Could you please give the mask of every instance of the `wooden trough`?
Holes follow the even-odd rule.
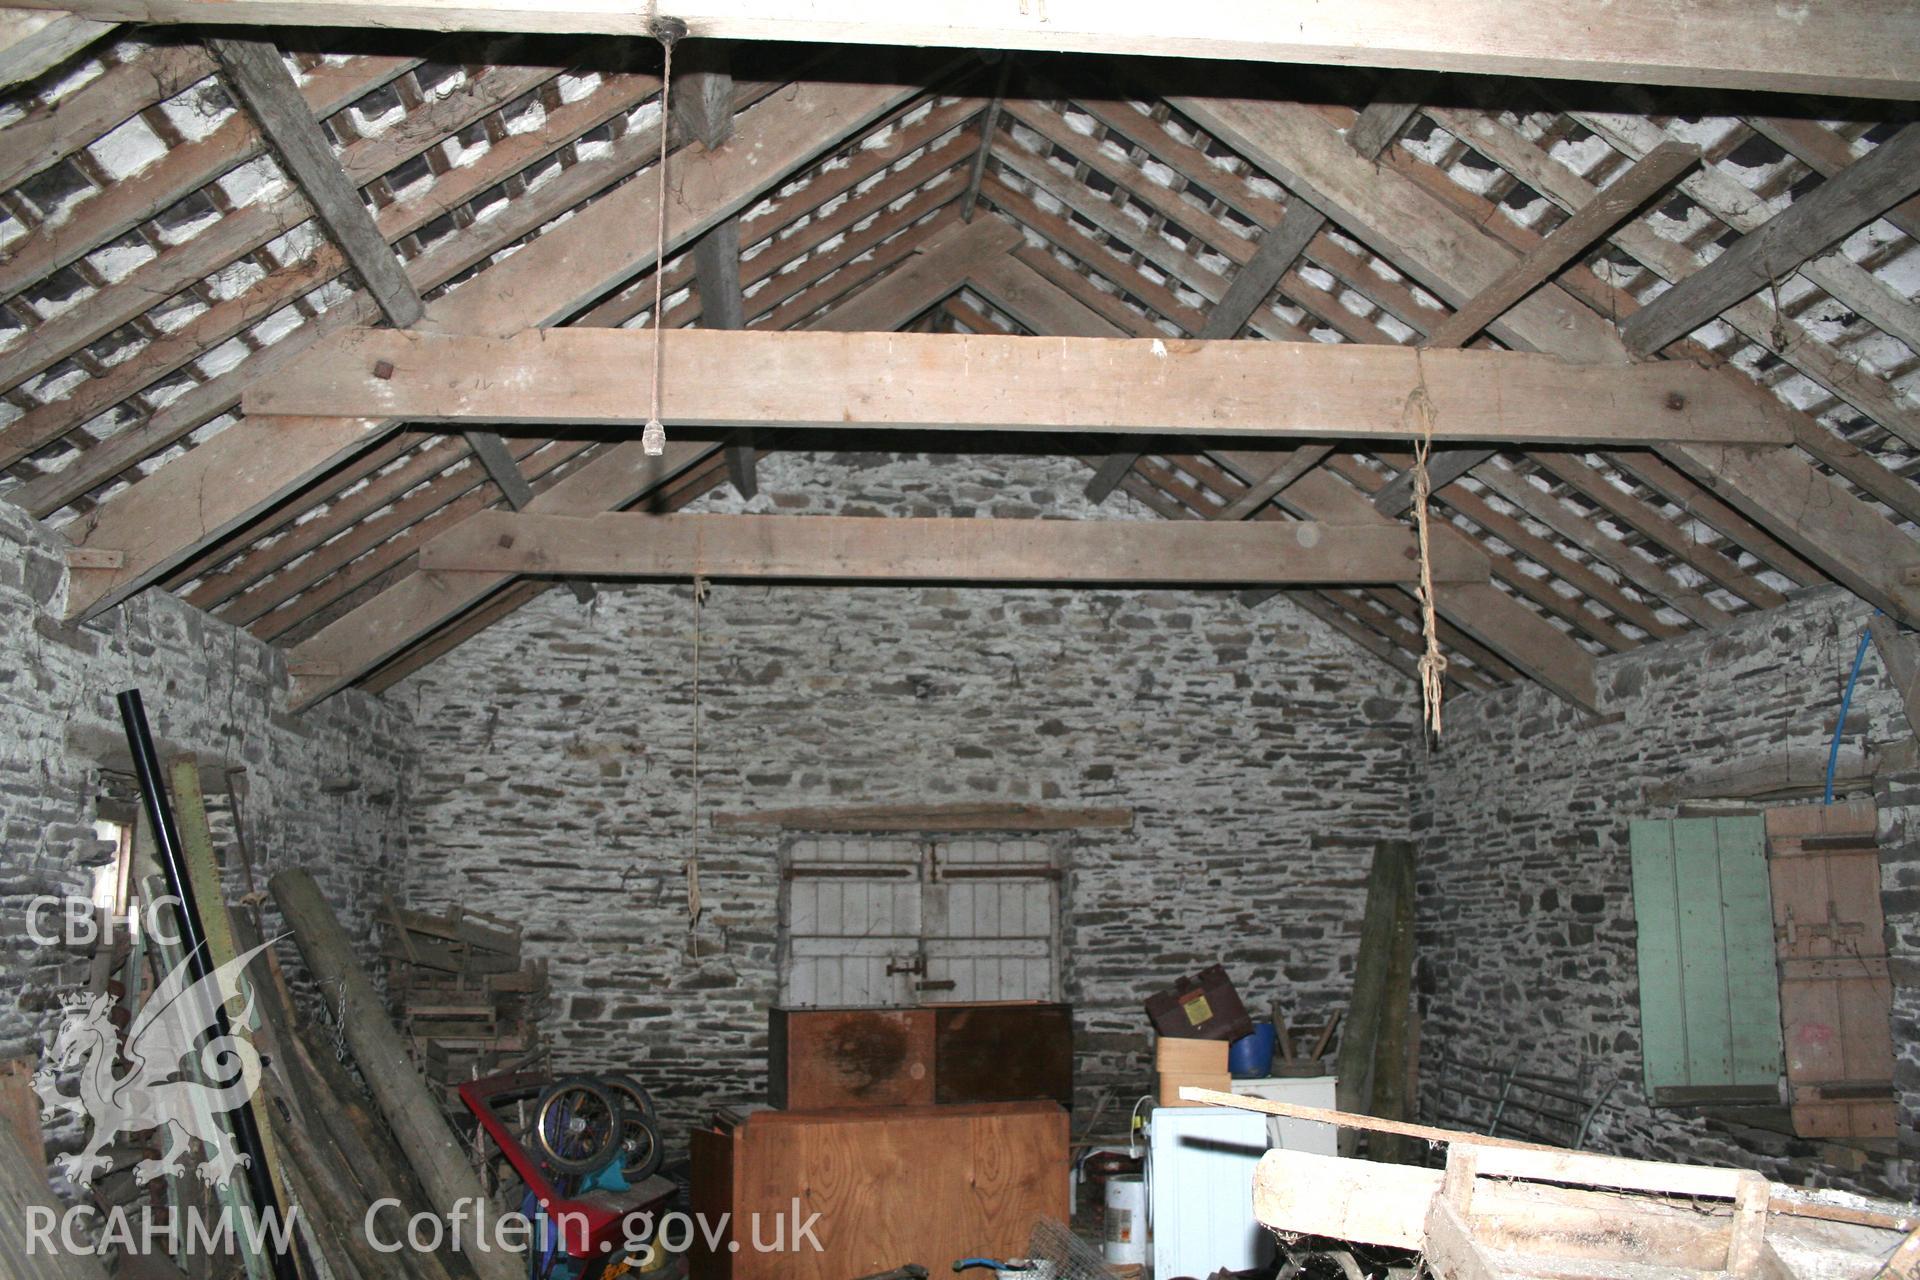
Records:
[[[1438,1280],[1715,1280],[1721,1276],[1774,1280],[1913,1280],[1895,1261],[1920,1223],[1920,1209],[1785,1186],[1748,1171],[1626,1159],[1562,1150],[1309,1108],[1288,1107],[1286,1114],[1354,1127],[1420,1130],[1408,1135],[1449,1145],[1445,1170],[1273,1149],[1258,1164],[1253,1189],[1255,1217],[1271,1231],[1418,1250]],[[1270,1112],[1287,1105],[1201,1090],[1184,1090],[1183,1098]]]

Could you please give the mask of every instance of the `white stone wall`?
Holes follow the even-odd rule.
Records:
[[[1249,611],[1228,592],[716,584],[702,612],[700,783],[702,813],[798,806],[994,800],[1133,807],[1134,830],[1081,833],[1071,841],[1065,952],[1067,998],[1076,1005],[1082,1116],[1112,1086],[1101,1128],[1115,1132],[1150,1077],[1143,997],[1183,973],[1224,958],[1251,1005],[1281,999],[1316,1016],[1346,1001],[1372,845],[1407,834],[1414,686],[1315,619],[1278,600]],[[526,921],[530,950],[550,957],[557,996],[551,1026],[562,1069],[632,1068],[657,1091],[676,1132],[718,1102],[763,1100],[766,1010],[775,997],[779,837],[699,827],[705,922],[688,932],[682,866],[691,848],[693,604],[686,585],[605,587],[591,608],[555,590],[411,678],[389,695],[415,717],[424,762],[411,807],[409,895],[425,907],[457,900]],[[855,514],[1159,519],[1120,495],[1096,511],[1084,501],[1085,466],[1051,458],[779,454],[760,463],[762,494],[746,509]],[[705,509],[743,509],[730,487],[702,501]]]
[[[71,628],[59,621],[67,584],[62,541],[11,506],[0,505],[0,965],[7,991],[0,999],[0,1058],[34,1053],[59,1021],[59,995],[85,978],[80,955],[37,945],[27,935],[26,904],[37,895],[89,894],[102,763],[125,770],[127,754],[114,694],[128,687],[140,688],[162,760],[190,752],[209,766],[245,768],[244,821],[258,876],[296,863],[312,868],[353,934],[366,936],[370,910],[395,884],[406,854],[404,813],[412,761],[410,728],[404,711],[352,692],[299,716],[287,712],[288,679],[280,652],[156,589],[88,624]],[[224,869],[230,898],[240,892],[238,859],[230,856]],[[74,1135],[62,1129],[49,1136],[55,1149]]]
[[[1632,819],[1677,817],[1676,805],[1652,797],[1648,789],[1696,770],[1759,761],[1783,750],[1824,758],[1868,606],[1839,589],[1823,589],[1731,626],[1602,660],[1599,686],[1608,721],[1598,722],[1532,687],[1460,699],[1447,708],[1445,740],[1423,763],[1424,796],[1418,813],[1420,1002],[1423,1015],[1423,1091],[1432,1107],[1442,1053],[1503,1069],[1518,1056],[1525,1069],[1584,1077],[1591,1091],[1616,1086],[1598,1117],[1592,1146],[1625,1154],[1756,1167],[1784,1180],[1828,1183],[1912,1197],[1920,1081],[1920,776],[1901,776],[1878,784],[1884,897],[1895,978],[1896,1089],[1902,1095],[1901,1159],[1865,1159],[1815,1143],[1648,1107],[1642,1087],[1635,932],[1627,842]],[[1869,651],[1847,721],[1846,755],[1907,743],[1912,732],[1875,651]]]

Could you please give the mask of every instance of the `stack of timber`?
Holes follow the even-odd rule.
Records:
[[[1436,1280],[1505,1280],[1517,1276],[1565,1280],[1876,1280],[1901,1250],[1919,1253],[1920,1208],[1776,1184],[1753,1172],[1594,1155],[1244,1097],[1189,1089],[1188,1099],[1317,1120],[1449,1145],[1444,1170],[1275,1149],[1261,1159],[1254,1180],[1254,1215],[1266,1227],[1287,1236],[1312,1236],[1417,1251]]]
[[[414,1064],[436,1086],[450,1115],[466,1115],[453,1090],[463,1081],[531,1067],[546,1053],[536,1024],[548,988],[545,961],[522,961],[520,929],[509,922],[456,906],[442,916],[409,910],[388,902],[375,917],[384,930],[382,954],[388,965],[387,987],[393,1015],[407,1041]]]

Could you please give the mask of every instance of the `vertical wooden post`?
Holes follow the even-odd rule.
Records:
[[[1385,841],[1377,845],[1370,873],[1351,1003],[1345,1020],[1337,1062],[1336,1100],[1339,1110],[1364,1113],[1372,1111],[1376,1087],[1375,1065],[1384,1030],[1390,1019],[1397,1029],[1388,1033],[1388,1041],[1397,1041],[1404,1056],[1405,1008],[1389,1006],[1397,987],[1403,1007],[1407,989],[1405,974],[1395,983],[1395,969],[1404,960],[1410,969],[1413,847],[1406,841]],[[1348,1129],[1340,1134],[1341,1154],[1350,1156],[1357,1146],[1358,1134]],[[1408,936],[1404,946],[1399,942],[1403,932]],[[1402,921],[1402,902],[1408,915]]]

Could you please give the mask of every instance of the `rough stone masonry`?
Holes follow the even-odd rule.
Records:
[[[297,717],[287,710],[288,678],[281,652],[157,589],[142,594],[93,623],[75,627],[60,621],[67,583],[64,540],[8,504],[0,507],[0,717],[0,965],[10,995],[0,1002],[0,1059],[39,1057],[42,1040],[58,1029],[60,994],[84,980],[83,951],[35,944],[27,928],[28,904],[39,895],[90,895],[94,865],[105,855],[93,827],[105,795],[131,795],[128,756],[114,695],[127,687],[141,689],[162,761],[191,753],[216,791],[229,768],[244,769],[244,826],[260,878],[285,865],[312,867],[351,931],[366,937],[371,905],[393,890],[405,857],[403,813],[413,758],[405,712],[356,692]],[[240,893],[239,861],[230,852],[223,870],[230,901]],[[48,1135],[55,1153],[79,1134],[63,1128]],[[58,927],[51,915],[38,925],[43,935]]]
[[[1868,606],[1836,587],[1800,592],[1786,606],[1600,662],[1604,720],[1598,722],[1531,686],[1462,698],[1448,705],[1445,740],[1425,759],[1415,833],[1419,855],[1418,941],[1424,1089],[1429,1110],[1456,1067],[1441,1064],[1441,1054],[1490,1067],[1480,1087],[1515,1060],[1528,1070],[1581,1077],[1591,1095],[1614,1086],[1597,1118],[1592,1146],[1650,1158],[1757,1167],[1782,1181],[1826,1183],[1909,1199],[1914,1194],[1920,1089],[1920,774],[1887,773],[1872,784],[1880,821],[1883,899],[1894,980],[1895,1085],[1901,1111],[1898,1155],[1873,1155],[1648,1105],[1642,1083],[1635,931],[1628,847],[1632,819],[1677,817],[1677,803],[1651,790],[1694,773],[1785,756],[1823,762]],[[1913,731],[1875,653],[1868,652],[1846,727],[1846,758],[1911,746]]]

